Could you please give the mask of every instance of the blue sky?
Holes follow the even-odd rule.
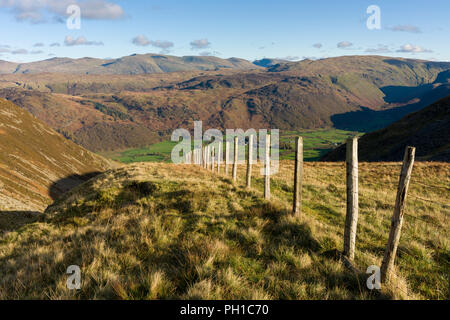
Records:
[[[115,58],[136,53],[162,53],[180,56],[187,55],[215,55],[223,58],[236,57],[252,60],[266,57],[299,60],[306,58],[320,58],[347,55],[373,54],[445,61],[450,61],[450,25],[448,17],[450,10],[450,0],[421,1],[417,0],[353,0],[339,1],[317,0],[313,1],[291,0],[177,0],[152,1],[129,0],[0,0],[0,59],[21,62],[41,60],[56,56],[76,58],[84,57]],[[66,27],[66,7],[76,2],[81,8],[81,30],[71,30]],[[366,11],[370,5],[377,5],[381,11],[381,30],[369,30],[365,24],[370,15]]]

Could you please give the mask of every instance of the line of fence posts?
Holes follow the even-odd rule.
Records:
[[[346,214],[344,234],[344,249],[343,256],[350,262],[354,262],[356,247],[356,240],[359,210],[359,189],[358,172],[359,168],[358,151],[358,137],[352,137],[347,140],[346,149]],[[384,283],[389,279],[394,265],[402,228],[408,190],[414,164],[416,148],[407,146],[405,153],[397,193],[396,201],[388,240],[381,268],[381,279]],[[297,216],[301,214],[302,202],[302,192],[304,171],[303,167],[304,163],[303,142],[302,137],[297,137],[295,143],[296,149],[294,169],[293,209],[292,213]],[[217,156],[217,173],[219,173],[222,160],[222,142],[217,149],[210,145],[190,152],[185,155],[186,163],[192,163],[193,155],[195,163],[214,172],[215,168],[214,161]],[[264,198],[269,201],[271,197],[270,182],[270,175],[271,165],[270,161],[271,149],[270,134],[265,137],[264,164]],[[254,136],[250,135],[249,140],[247,159],[246,188],[251,188],[252,178],[253,146]],[[239,146],[239,139],[235,136],[234,143],[234,158],[232,170],[233,181],[237,182],[237,177]],[[225,146],[225,174],[228,175],[230,162],[230,142],[226,141]]]
[[[198,161],[194,161],[194,163],[214,173],[217,166],[217,173],[220,174],[223,157],[223,144],[219,141],[217,151],[213,145],[204,146],[189,152],[185,156],[185,161],[188,165],[192,163],[192,156],[198,154]],[[299,136],[296,140],[296,155],[294,181],[294,196],[293,213],[296,215],[300,214],[302,197],[303,171],[303,139]],[[271,135],[266,135],[265,139],[264,154],[264,197],[267,201],[271,199]],[[246,187],[251,189],[252,183],[254,148],[254,143],[256,139],[255,135],[250,135],[249,140],[247,158]],[[237,181],[238,168],[239,162],[239,137],[234,137],[234,158],[232,164],[232,173],[233,181]],[[225,157],[224,161],[225,171],[225,175],[229,175],[230,157],[231,146],[229,141],[225,141]]]

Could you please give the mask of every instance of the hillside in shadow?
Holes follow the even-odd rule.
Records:
[[[359,159],[362,161],[401,161],[403,157],[404,151],[407,146],[413,146],[417,148],[416,159],[424,161],[437,161],[450,162],[450,95],[445,98],[417,112],[410,114],[386,128],[364,135],[359,142]],[[346,145],[342,145],[322,158],[323,161],[341,161],[345,160]]]
[[[384,110],[378,111],[365,107],[361,106],[361,110],[334,115],[330,118],[335,128],[343,130],[366,132],[372,132],[381,129],[394,123],[409,114],[420,110],[446,97],[450,94],[450,84],[428,84],[415,87],[395,86],[389,86],[380,89],[387,95],[384,99],[386,103],[392,103],[403,104],[411,100],[411,103],[401,106]]]

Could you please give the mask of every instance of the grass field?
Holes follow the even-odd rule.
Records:
[[[263,179],[256,167],[251,191],[244,188],[244,166],[239,167],[237,184],[224,175],[212,174],[195,166],[160,164],[135,164],[108,172],[72,191],[49,208],[43,216],[25,216],[21,225],[0,234],[0,299],[290,299],[447,299],[450,268],[449,209],[450,164],[415,163],[402,235],[392,281],[383,285],[381,292],[368,290],[365,285],[368,275],[364,274],[368,266],[381,264],[394,206],[401,163],[360,163],[360,213],[357,236],[355,265],[360,271],[355,274],[344,267],[337,257],[337,252],[342,251],[345,216],[345,163],[305,163],[302,216],[294,217],[290,214],[293,188],[293,161],[283,161],[279,173],[271,179],[273,199],[269,202],[263,200]],[[66,268],[71,265],[79,265],[82,272],[82,286],[80,291],[69,291],[66,287]]]
[[[348,137],[356,135],[361,135],[360,133],[333,129],[324,129],[321,130],[287,131],[281,133],[280,140],[280,159],[285,160],[291,160],[295,158],[295,138],[300,135],[304,138],[304,155],[306,161],[315,161],[319,159],[328,152],[342,143],[345,142]],[[173,148],[177,143],[169,141],[165,141],[144,148],[132,149],[122,151],[101,153],[102,156],[127,164],[138,162],[171,162],[171,152]]]

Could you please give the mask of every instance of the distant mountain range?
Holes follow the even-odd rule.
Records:
[[[103,171],[112,167],[110,162],[88,151],[68,140],[31,115],[25,110],[7,101],[0,99],[0,211],[42,211],[59,196],[89,178],[97,171]]]
[[[84,74],[115,74],[128,75],[149,74],[173,72],[188,71],[203,71],[221,69],[237,69],[241,70],[256,69],[259,67],[246,60],[237,58],[223,59],[210,56],[192,56],[178,57],[166,55],[146,54],[139,55],[135,54],[133,55],[124,57],[117,59],[106,59],[84,58],[79,59],[61,58],[54,58],[42,61],[27,63],[13,63],[5,61],[0,61],[0,74],[26,74],[49,73]]]
[[[399,121],[384,129],[364,135],[359,141],[359,159],[362,161],[402,161],[406,146],[412,146],[416,147],[416,156],[418,160],[427,161],[450,161],[450,96],[445,98],[420,111],[410,114]],[[345,161],[346,146],[343,145],[323,157],[322,161]]]
[[[278,61],[266,69],[239,59],[228,61],[210,57],[177,58],[165,56],[143,55],[118,59],[99,69],[122,73],[126,71],[145,72],[132,64],[141,59],[163,61],[188,69],[199,65],[215,67],[230,64],[227,68],[136,75],[110,74],[106,75],[53,73],[35,74],[14,74],[0,75],[0,96],[24,108],[56,130],[77,143],[92,151],[108,151],[145,146],[159,140],[166,139],[177,128],[193,128],[192,121],[203,120],[205,128],[256,128],[277,128],[283,130],[334,128],[367,132],[381,129],[400,119],[409,113],[417,111],[450,94],[450,63],[375,56],[349,56],[312,61],[308,60],[297,62]],[[56,66],[48,66],[46,71],[57,70]],[[163,69],[160,62],[158,72],[170,69]],[[148,67],[146,71],[155,70]]]

